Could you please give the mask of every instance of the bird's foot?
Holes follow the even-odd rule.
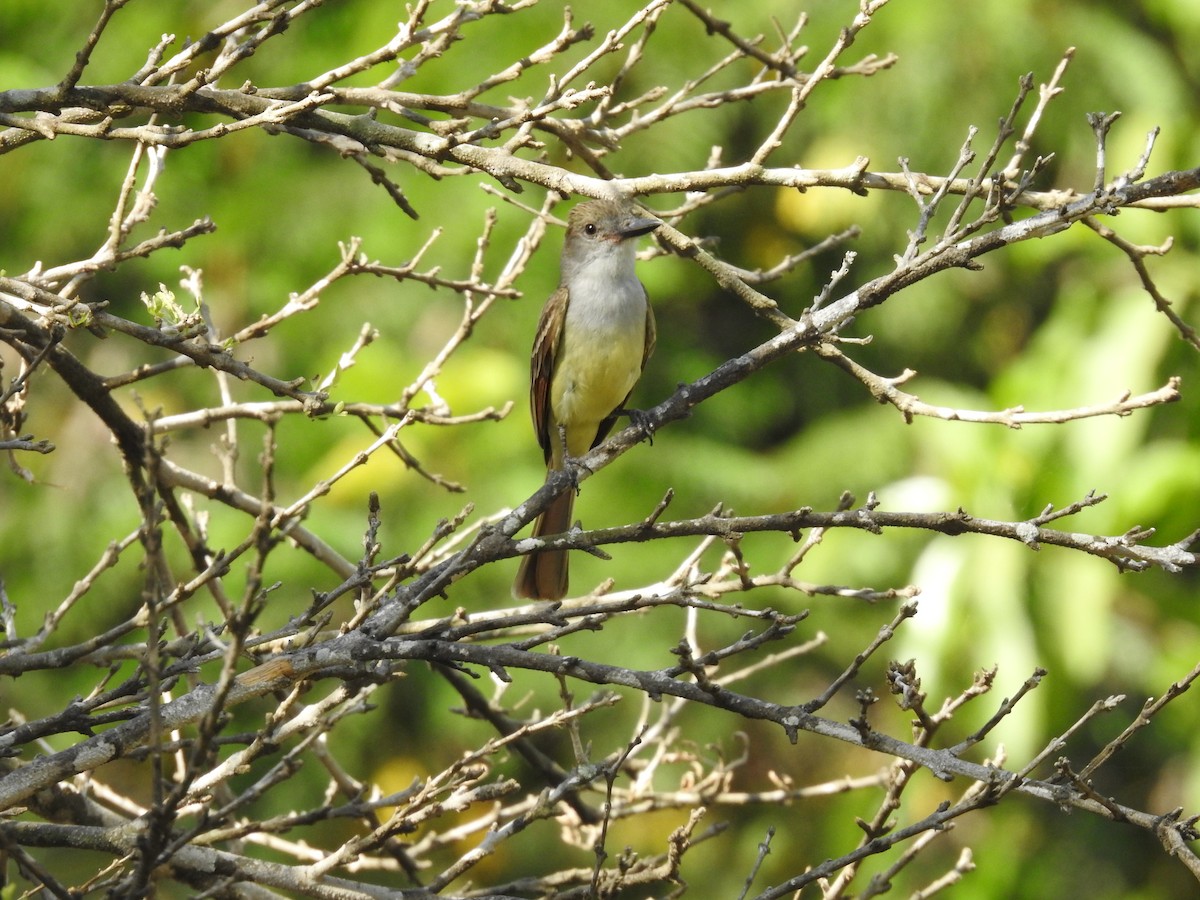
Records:
[[[562,468],[567,475],[576,494],[580,494],[580,471],[586,471],[590,476],[594,471],[581,462],[579,458],[572,455],[567,448],[565,427],[560,425],[558,429],[562,453]]]
[[[631,425],[641,430],[647,437],[649,443],[653,446],[653,438],[654,434],[653,425],[653,418],[650,413],[643,410],[637,409],[622,408],[615,414],[625,416],[629,418]]]

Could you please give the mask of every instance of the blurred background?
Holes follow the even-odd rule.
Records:
[[[1173,543],[1200,524],[1200,426],[1196,355],[1156,310],[1125,256],[1080,226],[982,259],[983,271],[942,273],[862,316],[846,333],[873,341],[848,353],[883,376],[918,370],[907,388],[929,402],[979,409],[1051,410],[1102,403],[1183,377],[1182,402],[1132,415],[1021,429],[904,419],[844,374],[807,353],[783,361],[705,404],[586,483],[575,512],[589,528],[621,524],[646,516],[669,487],[676,491],[668,519],[705,513],[720,502],[744,515],[835,506],[843,490],[892,510],[955,510],[1012,521],[1103,491],[1110,499],[1061,524],[1068,530],[1117,535],[1136,525],[1158,529],[1151,543]],[[1147,174],[1200,165],[1200,20],[1192,0],[897,1],[881,11],[842,61],[896,52],[891,71],[822,84],[771,164],[841,168],[866,155],[874,171],[949,172],[972,125],[985,153],[1026,72],[1045,83],[1069,46],[1076,53],[1030,154],[1054,157],[1036,188],[1091,190],[1097,154],[1085,113],[1122,111],[1108,141],[1110,174],[1134,166],[1153,127],[1162,128]],[[952,744],[984,721],[1040,665],[1051,674],[982,749],[1019,765],[1106,695],[1127,695],[1117,711],[1088,725],[1063,752],[1079,765],[1200,660],[1200,574],[1124,573],[1092,557],[974,537],[832,532],[795,573],[806,581],[860,587],[920,586],[920,613],[853,684],[881,692],[885,660],[915,658],[932,708],[969,685],[973,671],[998,666],[996,689],[948,725]],[[278,308],[337,264],[339,242],[361,235],[367,257],[400,266],[441,228],[424,262],[465,278],[487,208],[499,208],[486,272],[499,272],[529,215],[481,190],[482,174],[434,181],[412,170],[389,168],[422,217],[413,222],[360,170],[328,150],[254,130],[168,153],[154,218],[141,237],[211,215],[218,232],[96,278],[86,291],[118,315],[150,324],[139,295],[178,285],[183,264],[200,270],[216,325],[227,334]],[[527,416],[528,353],[540,305],[556,284],[561,231],[552,231],[518,285],[522,298],[496,304],[436,382],[455,414],[514,402],[504,421],[405,431],[406,446],[429,468],[467,487],[451,494],[380,453],[316,505],[307,524],[350,559],[360,554],[368,490],[382,497],[384,557],[413,549],[469,499],[480,517],[520,503],[542,482],[542,460]],[[34,386],[26,430],[58,445],[51,456],[21,459],[36,481],[0,474],[0,575],[26,634],[138,519],[117,453],[93,415],[43,374]],[[904,894],[930,882],[969,844],[978,865],[956,896],[987,898],[1074,896],[1153,899],[1194,895],[1194,880],[1143,831],[1014,797],[996,809],[966,818],[893,883]],[[367,277],[341,280],[308,312],[242,352],[258,368],[284,379],[324,375],[369,321],[381,336],[342,378],[332,399],[390,403],[458,327],[463,301],[454,293]],[[60,136],[0,157],[0,268],[12,275],[85,257],[103,242],[132,147]],[[853,224],[862,228],[846,290],[891,270],[918,215],[903,194],[750,188],[683,222],[688,234],[715,239],[715,254],[743,268],[766,267]],[[879,797],[867,790],[780,808],[711,808],[706,821],[736,823],[682,872],[700,896],[736,896],[769,824],[779,830],[756,887],[853,848]],[[643,408],[770,336],[769,327],[687,261],[664,255],[638,266],[659,317],[659,346],[633,399]],[[419,668],[375,695],[382,708],[339,732],[356,774],[396,790],[487,738],[482,723],[447,718],[457,700],[440,680]],[[1183,696],[1097,776],[1097,790],[1149,812],[1200,808],[1200,699]],[[299,83],[385,42],[405,12],[395,3],[350,0],[316,10],[234,72],[262,87]],[[732,164],[756,148],[787,104],[784,94],[679,116],[606,159],[623,176],[702,168],[715,145]],[[896,612],[850,599],[758,593],[754,603],[812,612],[801,633],[830,635],[819,651],[740,686],[781,702],[801,702],[821,690]],[[51,86],[63,77],[99,12],[99,2],[56,15],[34,0],[0,4],[0,89]],[[512,16],[491,16],[469,29],[466,45],[423,67],[403,89],[447,93],[469,87],[552,39],[562,25],[562,6],[546,2]],[[195,37],[237,13],[242,4],[163,1],[122,8],[97,50],[85,84],[126,80],[164,33]],[[802,783],[879,770],[888,760],[803,734],[796,746],[760,724],[743,723],[751,743],[736,788],[766,790],[770,770]],[[1133,243],[1175,245],[1148,267],[1179,315],[1196,324],[1200,212],[1126,212],[1108,224]],[[355,421],[292,418],[279,425],[277,495],[288,502],[342,466],[373,437]],[[730,49],[680,6],[665,14],[626,96],[696,76]],[[806,69],[816,64],[858,7],[847,0],[716,2],[711,7],[741,34],[773,33],[808,10]],[[566,642],[563,651],[650,669],[672,664],[683,615],[661,610]],[[673,558],[661,546],[617,545],[611,563],[575,554],[571,586],[579,593],[612,576],[622,590],[664,578],[693,546],[681,541]],[[123,619],[140,603],[141,574],[133,560],[120,562],[61,629],[71,642]],[[218,403],[213,379],[185,370],[139,384],[121,402],[169,414]],[[299,551],[273,556],[278,591],[263,627],[282,622],[335,580]],[[6,710],[87,692],[97,677],[92,670],[27,676],[0,686]],[[505,606],[515,566],[491,566],[462,581],[437,615]],[[765,288],[787,313],[799,314],[843,261],[840,247]],[[562,855],[561,865],[590,866],[590,854],[561,847],[549,821],[510,846],[504,877]],[[115,374],[160,357],[82,332],[67,342],[96,371]],[[728,717],[696,708],[682,717],[700,755],[741,752]],[[617,826],[611,845],[661,853],[665,834],[687,819],[678,811]],[[620,748],[641,702],[634,699],[589,725],[597,757]],[[171,435],[180,462],[218,478],[215,430]],[[494,99],[542,95],[549,75],[590,52],[586,43],[496,91]],[[743,545],[754,572],[773,571],[795,548],[787,539],[762,535]],[[601,35],[625,22],[638,2],[575,3]],[[912,789],[901,825],[930,812],[948,788],[925,774]],[[535,706],[557,706],[557,685],[525,677],[509,690]],[[263,428],[243,423],[240,470],[252,488]],[[214,506],[211,545],[239,541],[249,524]],[[739,623],[704,623],[714,648],[743,630]],[[905,717],[878,704],[879,726],[903,735]],[[755,71],[743,62],[717,78],[732,87]],[[857,713],[850,693],[825,712],[843,720]],[[646,197],[647,207],[668,211],[680,197]],[[239,399],[268,399],[261,390],[237,384]],[[538,207],[543,189],[528,186],[522,201]]]

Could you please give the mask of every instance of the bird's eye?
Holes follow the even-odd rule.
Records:
[[[588,222],[584,227],[584,231],[588,236],[595,235],[597,231],[597,227],[595,223]]]

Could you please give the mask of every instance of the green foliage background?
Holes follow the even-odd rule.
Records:
[[[746,514],[835,505],[841,491],[876,492],[887,509],[956,509],[995,519],[1025,518],[1099,490],[1111,498],[1065,527],[1116,535],[1137,524],[1159,528],[1157,542],[1177,541],[1200,521],[1197,359],[1154,308],[1125,259],[1089,231],[1079,228],[984,259],[985,271],[950,273],[915,286],[854,325],[874,342],[851,353],[883,375],[918,369],[910,388],[928,401],[979,409],[1053,409],[1097,403],[1183,375],[1183,402],[1132,416],[1018,430],[921,420],[910,425],[811,354],[788,360],[714,400],[588,482],[576,510],[589,527],[645,516],[668,487],[675,489],[674,518],[705,512],[720,501]],[[1150,128],[1161,126],[1150,174],[1200,161],[1200,19],[1191,1],[894,0],[850,52],[900,55],[891,72],[823,84],[773,163],[832,168],[869,155],[873,169],[948,172],[971,125],[985,150],[1025,71],[1045,82],[1068,46],[1077,47],[1062,96],[1051,105],[1033,149],[1055,159],[1041,187],[1091,189],[1096,152],[1084,112],[1122,110],[1108,147],[1111,171],[1134,165]],[[832,533],[796,574],[812,583],[921,586],[920,612],[890,654],[915,658],[931,698],[958,693],[980,667],[999,666],[996,692],[955,721],[964,736],[1041,664],[1051,675],[999,731],[1011,760],[1021,762],[1107,694],[1129,697],[1074,740],[1065,753],[1081,762],[1200,658],[1197,573],[1121,575],[1099,560],[982,539]],[[148,322],[138,295],[178,283],[180,264],[203,269],[206,300],[227,333],[280,306],[336,264],[339,242],[359,234],[370,257],[399,265],[442,228],[426,262],[465,275],[486,207],[500,207],[489,271],[496,272],[528,218],[480,189],[481,175],[434,182],[413,171],[392,170],[422,216],[412,222],[352,164],[291,139],[246,132],[168,154],[151,231],[211,215],[218,233],[96,279],[88,291],[119,315]],[[0,475],[0,573],[26,633],[138,518],[115,451],[92,416],[43,375],[26,429],[59,445],[50,457],[25,459],[37,483]],[[958,889],[963,897],[1187,897],[1191,879],[1143,832],[1020,798],[965,821],[895,887],[907,892],[930,880],[969,844],[980,867]],[[456,413],[516,402],[503,422],[407,432],[408,447],[430,468],[466,485],[479,515],[520,503],[543,477],[526,410],[527,351],[540,305],[557,280],[554,234],[519,285],[523,298],[496,306],[436,383]],[[368,320],[382,335],[339,384],[333,399],[390,402],[457,326],[461,300],[451,293],[361,277],[339,282],[315,309],[253,347],[255,366],[284,378],[327,372]],[[62,137],[0,157],[0,267],[13,274],[82,257],[102,242],[131,147]],[[906,196],[750,189],[687,223],[691,232],[719,238],[719,255],[746,268],[769,264],[853,223],[862,226],[850,286],[889,270],[917,216]],[[768,336],[767,327],[686,262],[666,256],[640,267],[660,318],[659,348],[635,397],[645,406]],[[683,875],[713,896],[736,896],[768,824],[779,830],[759,886],[852,847],[876,797],[859,793],[783,808],[709,810],[741,826],[689,860]],[[446,717],[453,700],[437,680],[419,671],[383,693],[384,707],[346,726],[343,753],[358,754],[356,774],[398,787],[486,738],[481,724]],[[414,547],[464,503],[381,454],[319,502],[308,523],[353,559],[359,552],[368,489],[382,495],[384,555]],[[1098,789],[1140,809],[1200,808],[1200,706],[1184,696],[1099,777]],[[237,71],[260,86],[294,84],[379,45],[403,13],[395,3],[330,2]],[[785,103],[781,97],[682,116],[625,146],[610,162],[623,175],[701,168],[714,144],[734,163],[766,133]],[[0,88],[41,87],[59,81],[94,20],[98,2],[59,16],[33,0],[0,4]],[[561,25],[561,5],[546,2],[512,17],[492,17],[469,30],[469,43],[426,67],[404,88],[445,92],[467,87],[547,41]],[[813,597],[806,630],[832,639],[799,667],[763,674],[745,689],[799,701],[820,690],[895,612],[845,599]],[[239,10],[239,3],[132,2],[115,17],[84,82],[123,81],[163,32],[196,36]],[[795,747],[749,722],[750,756],[736,787],[761,790],[771,769],[805,782],[873,771],[886,761],[803,735]],[[1196,323],[1200,214],[1126,213],[1110,224],[1130,241],[1176,245],[1150,268],[1179,313]],[[280,427],[279,498],[289,500],[342,465],[370,439],[354,422],[293,420]],[[578,638],[563,651],[652,668],[668,665],[683,620],[664,611]],[[651,64],[628,94],[690,75],[727,50],[681,8],[668,13],[652,43]],[[743,33],[764,31],[808,8],[810,59],[819,59],[858,5],[844,0],[711,4]],[[126,616],[140,601],[140,572],[123,561],[67,622],[61,638],[74,641]],[[610,564],[581,556],[573,562],[576,591],[611,576],[624,588],[667,576],[676,562],[659,546],[626,545]],[[169,414],[217,402],[212,380],[184,370],[137,387],[137,403]],[[282,621],[331,579],[297,551],[276,555],[275,621]],[[5,707],[87,691],[97,675],[86,671],[37,675],[0,685]],[[505,605],[513,568],[492,567],[463,581],[437,614]],[[769,288],[791,313],[806,306],[840,262],[839,250]],[[79,333],[69,343],[96,370],[115,373],[156,357]],[[518,871],[557,852],[565,865],[591,865],[544,824],[505,865]],[[728,719],[697,709],[684,716],[700,753],[738,753]],[[183,461],[215,475],[214,432],[172,436]],[[639,6],[623,0],[573,6],[603,34]],[[641,823],[619,826],[611,844],[657,853],[664,833]],[[745,543],[756,571],[771,570],[793,547],[763,536]],[[616,739],[591,726],[596,756],[613,751],[638,703],[607,714]],[[947,789],[927,776],[910,798],[912,819],[929,811]],[[212,544],[241,535],[247,523],[214,509]],[[261,428],[241,425],[244,474],[255,470]],[[532,705],[556,705],[554,684],[518,681]],[[503,94],[540,95],[547,73],[536,68]],[[864,670],[857,685],[881,691],[882,658]],[[754,598],[797,609],[797,598]]]

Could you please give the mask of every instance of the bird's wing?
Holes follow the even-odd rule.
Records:
[[[554,431],[550,392],[552,379],[560,346],[568,299],[568,292],[565,286],[560,286],[551,296],[543,307],[537,328],[531,359],[530,405],[535,433],[548,464],[551,456],[551,440],[559,440]]]
[[[653,310],[648,298],[648,294],[643,286],[643,293],[646,299],[646,314],[644,351],[642,363],[642,369],[644,370],[646,364],[653,353],[656,345],[656,326]]]

